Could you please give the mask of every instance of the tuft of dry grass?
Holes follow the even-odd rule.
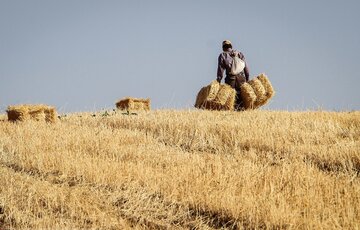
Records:
[[[251,228],[292,229],[360,229],[360,112],[320,112],[252,111],[239,112],[221,111],[160,111],[139,112],[137,116],[118,115],[93,117],[89,114],[71,114],[52,125],[33,121],[16,123],[0,122],[0,228],[9,229],[42,228],[63,229],[84,228],[117,229],[135,228],[140,229],[247,229]]]

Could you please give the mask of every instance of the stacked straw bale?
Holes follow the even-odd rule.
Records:
[[[258,78],[254,78],[248,82],[251,87],[252,87],[254,92],[256,96],[256,99],[253,104],[253,107],[256,108],[260,107],[265,100],[267,99],[266,94],[265,88],[264,87],[260,80]]]
[[[44,121],[53,123],[56,122],[56,109],[53,107],[45,105],[18,105],[14,106],[9,106],[7,110],[8,120],[11,121],[24,121],[29,120],[40,121]]]
[[[266,75],[262,73],[257,77],[264,87],[266,92],[265,96],[266,98],[261,104],[260,106],[265,105],[275,94],[275,92],[273,88],[271,83]]]
[[[45,114],[43,106],[39,105],[35,105],[31,107],[31,110],[29,107],[29,114],[31,119],[33,120],[40,121],[44,121],[45,119]]]
[[[122,99],[117,102],[116,103],[116,107],[121,110],[130,110],[128,111],[140,110],[149,111],[150,109],[150,100],[148,97],[147,99],[135,98],[128,97],[123,99]]]
[[[254,104],[256,100],[256,96],[257,97],[254,91],[254,90],[250,84],[246,82],[247,83],[242,84],[240,88],[241,89],[240,92],[242,99],[243,103],[243,107],[246,109],[252,109],[254,108]]]
[[[230,86],[226,84],[222,85],[220,85],[220,88],[214,100],[214,102],[222,106],[222,109],[220,110],[233,110],[234,108],[235,101],[236,95],[236,91]]]
[[[236,91],[228,85],[222,85],[216,81],[212,81],[210,85],[207,86],[202,88],[199,92],[196,99],[195,106],[196,108],[212,110],[233,110],[234,108],[236,93]]]
[[[30,119],[29,110],[28,112],[28,107],[25,105],[19,105],[17,106],[8,106],[7,113],[9,122],[10,121],[24,121]]]
[[[222,85],[216,81],[212,81],[210,85],[203,87],[199,92],[196,99],[195,106],[196,108],[212,110],[234,110],[234,107],[236,99],[236,91],[230,86],[226,84]],[[256,109],[265,104],[273,97],[275,93],[273,88],[268,78],[265,74],[260,74],[260,75],[249,81],[241,85],[240,90],[240,95],[243,102],[243,109]]]
[[[247,109],[255,109],[266,104],[274,95],[275,93],[273,88],[268,78],[265,74],[260,74],[260,75],[249,81],[241,86],[241,96],[244,104],[244,108]]]
[[[57,117],[57,113],[55,108],[54,107],[46,106],[48,107],[44,108],[45,117],[45,121],[48,122],[52,123],[56,122]]]
[[[220,88],[220,84],[215,80],[211,82],[210,85],[203,87],[199,92],[196,99],[195,106],[196,108],[200,108],[205,107],[208,102],[214,100]]]
[[[208,91],[207,87],[204,87],[200,89],[196,98],[195,105],[193,105],[197,108],[200,108],[205,105],[207,92]]]

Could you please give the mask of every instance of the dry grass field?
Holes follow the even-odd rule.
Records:
[[[95,115],[89,113],[64,115],[54,124],[32,121],[15,123],[7,122],[3,115],[0,120],[0,229],[203,229],[360,229],[360,112],[325,112],[247,111],[243,112],[173,111],[160,110],[133,114],[111,114],[100,112]]]

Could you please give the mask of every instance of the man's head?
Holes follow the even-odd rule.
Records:
[[[232,47],[231,41],[227,40],[224,40],[222,43],[222,47],[224,52],[225,51],[229,49],[229,48],[233,48]]]

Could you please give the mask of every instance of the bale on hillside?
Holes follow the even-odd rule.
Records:
[[[55,122],[56,120],[56,112],[55,108],[50,106],[44,105],[19,105],[15,106],[9,106],[7,110],[8,120],[11,121],[18,121],[33,120],[38,121]]]
[[[28,107],[24,105],[19,105],[17,106],[8,106],[7,112],[8,120],[11,121],[24,121],[30,119],[29,110],[28,112]]]
[[[236,96],[237,96],[236,90],[232,90],[232,91],[229,95],[228,99],[225,103],[224,106],[226,109],[227,110],[234,110],[236,100]]]
[[[265,97],[266,95],[266,100],[263,100],[260,106],[265,105],[275,94],[275,92],[268,78],[265,74],[261,74],[257,77],[264,87],[266,92]]]
[[[201,108],[208,110],[215,110],[219,111],[221,110],[225,110],[223,105],[220,104],[214,101],[206,101],[203,105],[203,107]]]
[[[226,84],[220,84],[215,80],[210,83],[212,84],[202,88],[201,89],[198,94],[196,99],[195,106],[196,108],[212,110],[233,110],[235,102],[236,92],[232,87]]]
[[[147,99],[135,98],[128,97],[123,99],[122,99],[117,102],[116,103],[116,107],[121,110],[140,110],[149,111],[150,109],[150,100],[148,97]]]
[[[252,86],[254,92],[256,96],[256,99],[253,106],[256,108],[260,107],[264,102],[265,101],[267,100],[266,91],[262,83],[258,78],[255,78],[247,82]]]
[[[31,119],[37,121],[44,121],[45,119],[44,107],[41,105],[35,105],[30,108],[29,106],[29,112],[28,110]]]
[[[235,101],[236,95],[236,91],[230,86],[226,84],[222,85],[221,85],[219,90],[214,100],[214,103],[221,105],[222,110],[234,110]]]
[[[202,88],[201,88],[197,95],[195,105],[193,105],[197,108],[199,108],[203,107],[206,101],[207,96],[208,94],[208,90],[207,86]]]
[[[254,108],[254,104],[257,98],[257,97],[252,87],[249,83],[245,82],[247,83],[242,84],[240,88],[241,88],[240,92],[242,99],[243,103],[243,107],[246,109],[252,109]]]
[[[205,104],[210,101],[214,100],[220,88],[220,83],[215,80],[211,82],[210,85],[203,87],[199,92],[196,99],[195,106],[196,108],[200,108],[205,107]]]
[[[45,116],[45,120],[46,122],[50,122],[52,123],[56,122],[57,116],[56,109],[54,107],[48,106],[45,108],[44,109]]]

